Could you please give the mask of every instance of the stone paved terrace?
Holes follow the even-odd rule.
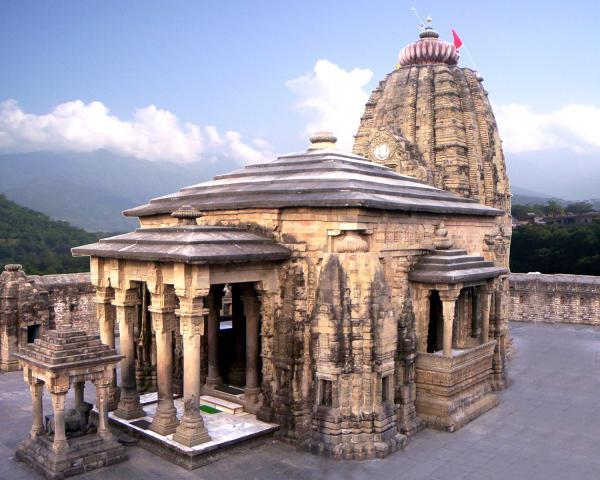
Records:
[[[130,461],[78,477],[82,479],[217,479],[284,479],[288,480],[328,478],[348,480],[355,479],[512,479],[591,479],[600,478],[600,354],[600,327],[512,323],[511,328],[517,353],[511,363],[512,386],[501,394],[501,405],[453,434],[427,430],[412,438],[407,448],[384,459],[360,462],[336,461],[301,452],[291,445],[275,442],[244,452],[228,456],[215,463],[191,472],[184,470],[158,458],[138,447],[129,448]],[[14,480],[35,478],[34,473],[14,460],[14,451],[17,443],[28,435],[31,411],[29,392],[19,372],[0,375],[0,479]],[[44,410],[49,413],[48,394]]]

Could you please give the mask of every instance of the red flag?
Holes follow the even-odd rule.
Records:
[[[452,30],[454,47],[458,50],[463,44],[462,40],[460,38],[457,33],[453,28]]]

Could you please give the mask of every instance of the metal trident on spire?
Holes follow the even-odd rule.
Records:
[[[424,23],[420,16],[415,7],[411,7],[411,11],[414,13],[417,18],[419,22],[420,29],[423,30],[425,27]],[[432,17],[428,17],[428,21],[430,18]]]

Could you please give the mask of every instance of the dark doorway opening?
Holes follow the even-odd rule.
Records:
[[[27,343],[32,343],[36,340],[35,339],[39,338],[40,330],[40,326],[41,325],[37,324],[35,325],[31,325],[27,326]]]
[[[428,331],[427,340],[427,353],[433,353],[443,349],[443,309],[441,300],[438,291],[434,290],[431,293],[429,301],[430,302]]]

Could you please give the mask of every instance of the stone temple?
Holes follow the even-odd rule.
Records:
[[[308,149],[222,175],[126,211],[125,215],[139,218],[138,230],[72,249],[74,255],[89,256],[101,341],[124,356],[107,390],[110,423],[138,437],[141,445],[185,467],[194,468],[210,461],[217,449],[231,447],[235,440],[220,433],[228,425],[216,424],[207,406],[231,412],[224,422],[249,429],[242,442],[273,433],[317,454],[350,459],[382,457],[403,447],[424,427],[453,431],[497,405],[496,391],[508,385],[506,364],[510,195],[501,146],[493,114],[477,72],[457,66],[458,53],[428,25],[418,40],[401,51],[398,68],[382,81],[367,103],[352,153],[337,150],[335,135],[323,131],[312,136]],[[149,390],[158,392],[154,404],[147,401]]]

